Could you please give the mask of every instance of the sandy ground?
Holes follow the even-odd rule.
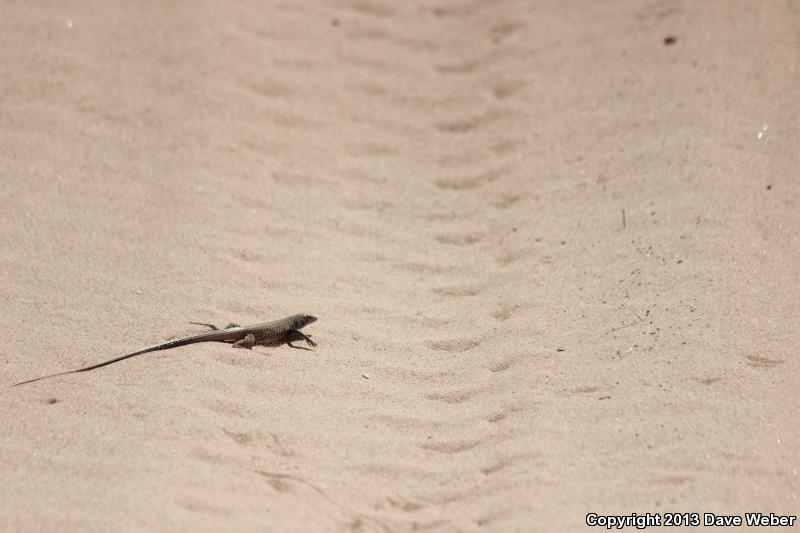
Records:
[[[800,3],[652,1],[277,2],[3,2],[0,32],[0,362],[3,366],[0,478],[0,528],[4,531],[583,531],[586,513],[704,512],[797,514],[800,503],[800,359],[797,352],[800,317]],[[298,312],[314,313],[320,320],[307,329],[320,344],[315,351],[261,347],[248,352],[208,343],[142,356],[103,369],[10,388],[17,381],[94,363],[137,347],[199,330],[189,321],[256,323]]]

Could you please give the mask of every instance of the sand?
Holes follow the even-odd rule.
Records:
[[[0,487],[1,531],[584,531],[586,514],[798,512],[800,488],[800,361],[798,354],[800,238],[800,4],[793,2],[569,1],[287,2],[6,2],[0,20],[0,361],[3,367]],[[127,350],[199,330],[189,321],[250,324],[301,312],[320,317],[307,330],[320,345],[313,351],[260,347],[248,352],[211,342],[142,356],[100,369],[11,388],[14,382],[102,361]]]

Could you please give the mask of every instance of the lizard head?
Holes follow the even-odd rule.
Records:
[[[314,316],[305,314],[299,314],[294,316],[294,329],[298,330],[316,321],[318,319]]]

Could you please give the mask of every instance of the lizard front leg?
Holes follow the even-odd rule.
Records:
[[[292,342],[301,340],[305,340],[308,345],[314,347],[316,346],[316,343],[309,338],[310,337],[297,330],[293,330],[288,336],[286,342],[290,347],[295,348],[300,348],[293,345]]]

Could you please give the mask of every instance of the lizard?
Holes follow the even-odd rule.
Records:
[[[279,320],[248,326],[242,326],[232,323],[221,329],[211,324],[191,322],[192,324],[210,327],[211,331],[165,341],[123,354],[106,361],[74,370],[52,374],[13,384],[13,387],[53,377],[88,371],[112,364],[134,356],[154,351],[164,350],[201,342],[223,342],[230,343],[235,348],[251,349],[254,345],[275,346],[285,343],[294,348],[299,348],[291,343],[302,339],[311,347],[317,344],[299,330],[316,321],[316,317],[305,314],[297,314]]]

